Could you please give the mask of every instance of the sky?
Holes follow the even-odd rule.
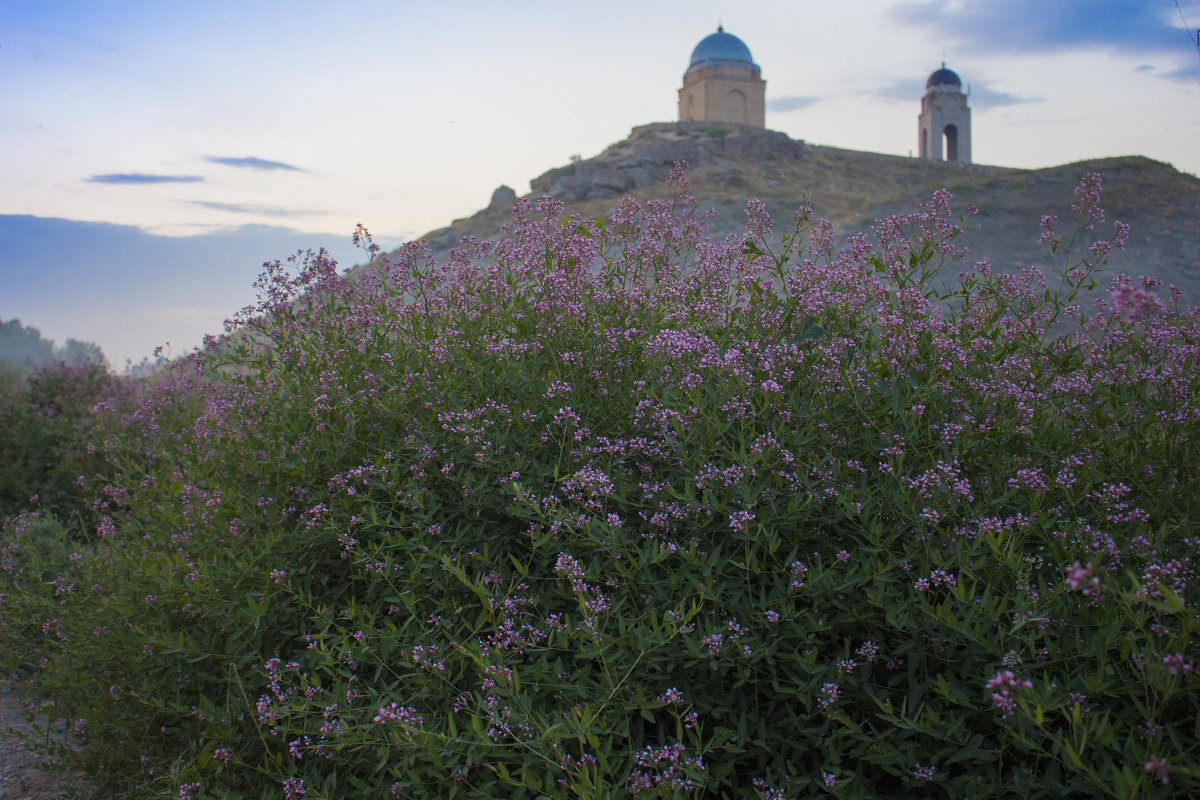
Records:
[[[837,4],[816,0],[767,0],[736,4],[711,0],[613,0],[565,3],[546,0],[339,2],[243,0],[2,0],[0,15],[0,319],[19,318],[61,344],[67,337],[98,342],[118,368],[168,342],[174,355],[187,352],[255,296],[250,286],[263,263],[306,248],[326,247],[347,266],[357,261],[349,236],[360,222],[389,248],[479,210],[501,183],[527,194],[531,179],[577,155],[590,158],[640,124],[676,119],[678,90],[693,47],[720,24],[747,44],[767,83],[767,127],[812,143],[907,156],[917,147],[917,115],[926,77],[944,61],[969,87],[975,162],[1033,169],[1093,157],[1140,154],[1200,175],[1200,0],[867,0]]]

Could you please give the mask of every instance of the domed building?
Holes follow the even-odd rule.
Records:
[[[691,121],[731,122],[765,127],[765,82],[761,77],[761,69],[753,60],[749,49],[741,39],[724,31],[723,27],[718,26],[717,32],[706,36],[694,49],[679,92],[679,119]]]
[[[943,61],[943,65],[929,76],[919,118],[919,152],[922,159],[943,160],[965,164],[971,164],[971,128],[970,109],[967,105],[967,94],[963,92],[961,79],[955,72],[947,68]]]

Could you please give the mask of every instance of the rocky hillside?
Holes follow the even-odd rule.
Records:
[[[531,181],[531,198],[549,194],[567,202],[569,210],[587,216],[606,215],[626,193],[643,200],[668,195],[663,181],[675,160],[688,161],[691,181],[701,208],[713,207],[718,212],[711,229],[718,236],[740,230],[745,203],[754,197],[763,200],[776,219],[788,220],[796,206],[807,203],[817,215],[833,221],[842,238],[889,214],[914,210],[938,188],[952,191],[956,209],[977,205],[980,215],[966,220],[972,261],[985,260],[1005,272],[1036,264],[1051,273],[1056,266],[1037,242],[1042,214],[1059,214],[1058,231],[1069,234],[1073,219],[1070,209],[1074,189],[1083,173],[1096,170],[1103,176],[1107,216],[1133,225],[1127,249],[1113,258],[1110,271],[1155,275],[1180,288],[1188,305],[1200,302],[1200,179],[1163,163],[1136,156],[1092,160],[1035,170],[973,165],[966,166],[810,145],[778,132],[730,124],[678,122],[642,125],[595,157],[552,169]],[[491,239],[506,220],[517,194],[508,187],[499,187],[487,208],[425,236],[439,257],[465,234]]]

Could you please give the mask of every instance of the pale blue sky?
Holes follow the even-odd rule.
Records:
[[[0,15],[0,213],[142,227],[143,232],[212,241],[246,224],[292,229],[296,248],[345,241],[359,221],[391,244],[480,209],[500,183],[527,193],[530,179],[576,154],[592,156],[639,124],[675,118],[677,91],[692,48],[721,21],[747,43],[767,82],[767,126],[814,143],[903,155],[913,150],[923,79],[944,60],[971,86],[975,161],[1032,168],[1097,156],[1143,154],[1200,174],[1200,57],[1193,38],[1200,23],[1200,0],[957,0],[830,2],[783,0],[733,4],[700,0],[561,2],[332,2],[2,0]],[[252,297],[248,288],[257,264],[275,254],[246,251],[246,264],[216,271],[230,274],[227,305],[218,296],[201,305],[176,297],[192,327],[139,318],[134,305],[116,319],[69,331],[72,304],[86,303],[88,280],[124,275],[112,259],[138,259],[137,253],[99,253],[89,266],[42,260],[33,268],[80,277],[81,291],[52,303],[12,277],[20,265],[0,251],[0,318],[18,317],[57,338],[95,339],[117,364],[169,339],[183,350]],[[173,271],[162,269],[164,295],[174,292]]]

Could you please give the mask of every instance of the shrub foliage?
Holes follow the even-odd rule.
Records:
[[[1109,796],[1198,795],[1197,534],[1200,317],[1157,299],[1154,280],[1117,278],[1086,313],[1080,304],[1125,228],[1103,241],[1098,176],[1083,179],[1069,241],[1043,219],[1047,250],[1068,265],[1060,285],[1047,287],[1036,270],[1008,276],[979,263],[939,290],[936,273],[964,255],[944,191],[916,214],[888,218],[835,253],[833,231],[804,212],[778,237],[760,204],[750,203],[745,237],[710,242],[679,170],[675,203],[623,200],[607,220],[566,216],[558,201],[518,202],[506,240],[464,242],[440,265],[417,243],[353,279],[316,253],[295,274],[277,262],[262,275],[260,306],[245,310],[226,339],[178,367],[138,412],[138,436],[115,437],[97,537],[78,548],[48,547],[29,516],[10,521],[4,537],[2,651],[75,724],[90,769],[109,779],[190,798],[484,798]]]
[[[105,425],[117,429],[127,426],[138,403],[138,385],[111,374],[103,363],[80,358],[69,361],[46,361],[14,375],[9,382],[0,382],[0,518],[15,515],[24,510],[34,509],[58,517],[78,532],[93,523],[91,508],[97,480],[111,476],[102,452],[94,443],[103,441]]]

